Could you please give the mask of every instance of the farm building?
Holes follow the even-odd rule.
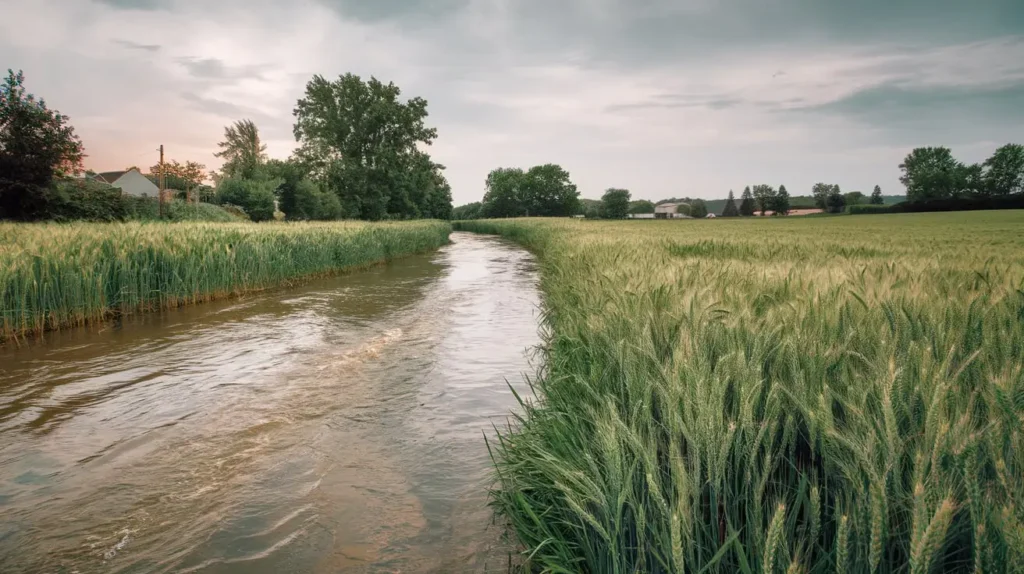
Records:
[[[689,218],[688,215],[677,213],[677,210],[680,205],[689,205],[685,203],[663,203],[665,204],[656,205],[655,210],[654,217],[658,219]]]
[[[128,195],[142,197],[151,197],[156,198],[159,194],[159,188],[152,182],[137,170],[133,168],[132,170],[98,173],[94,178],[95,180],[121,189],[123,194]]]

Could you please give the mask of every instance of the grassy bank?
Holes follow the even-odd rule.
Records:
[[[1024,211],[1008,211],[842,218],[641,222],[578,222],[559,219],[457,222],[456,229],[505,235],[536,251],[541,261],[547,325],[547,364],[534,386],[538,396],[521,420],[492,445],[499,480],[493,499],[524,546],[534,572],[1020,572],[1024,558]]]
[[[447,241],[450,225],[443,222],[376,223],[346,222],[270,224],[232,223],[154,223],[0,224],[0,340],[101,320],[112,315],[173,307],[283,285],[308,277],[388,260],[394,257],[435,248]]]

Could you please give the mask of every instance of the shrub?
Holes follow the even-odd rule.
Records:
[[[890,206],[874,204],[855,204],[847,206],[847,213],[854,215],[863,214],[868,214],[891,213],[895,212],[892,208],[896,206]]]
[[[268,221],[274,219],[274,197],[273,190],[276,186],[276,182],[270,180],[254,179],[226,178],[220,181],[217,190],[217,198],[219,203],[233,205],[242,208],[252,221]]]
[[[318,215],[317,219],[324,220],[336,220],[341,218],[343,214],[342,206],[337,195],[329,191],[322,191],[319,198],[320,202]]]
[[[104,183],[83,179],[60,179],[54,181],[43,194],[42,210],[38,213],[42,218],[60,221],[86,220],[93,221],[117,221],[126,218],[126,209],[121,190]]]

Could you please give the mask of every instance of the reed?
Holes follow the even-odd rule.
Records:
[[[1002,211],[843,218],[609,222],[522,220],[456,222],[456,229],[505,235],[536,252],[540,261],[545,310],[544,365],[518,419],[491,444],[497,479],[492,502],[522,544],[529,571],[614,573],[651,572],[1017,572],[1024,561],[1024,211]]]
[[[450,225],[442,221],[391,223],[334,222],[330,223],[148,223],[0,224],[0,340],[28,336],[48,330],[85,324],[115,315],[180,306],[288,284],[310,277],[389,260],[395,257],[436,248],[447,241]]]

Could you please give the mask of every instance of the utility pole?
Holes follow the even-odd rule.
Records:
[[[159,185],[158,199],[159,209],[159,216],[162,220],[164,216],[165,169],[164,166],[164,146],[161,144],[159,148],[160,156],[160,172],[158,177]]]

